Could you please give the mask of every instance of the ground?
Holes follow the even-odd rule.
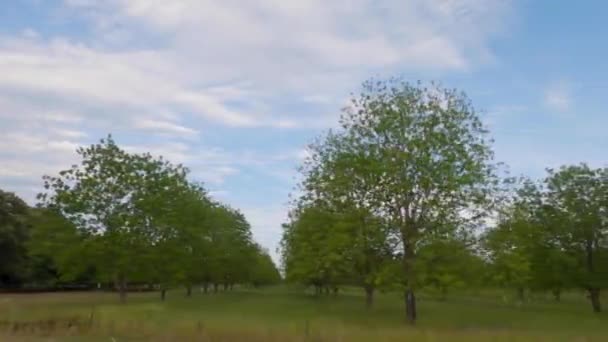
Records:
[[[354,288],[344,291],[336,297],[328,296],[318,298],[294,289],[281,287],[259,290],[243,289],[215,294],[195,292],[191,298],[185,298],[185,291],[178,289],[169,292],[165,302],[161,302],[158,293],[131,293],[127,304],[120,305],[116,294],[101,292],[31,294],[0,294],[0,341],[219,341],[446,341],[608,341],[608,314],[593,314],[583,294],[578,292],[567,293],[558,304],[548,296],[538,295],[521,304],[496,291],[486,291],[482,293],[453,294],[445,300],[436,299],[429,294],[419,296],[419,321],[415,327],[404,324],[403,301],[397,293],[378,294],[374,309],[365,311],[363,294]]]

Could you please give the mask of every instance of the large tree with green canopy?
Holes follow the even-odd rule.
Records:
[[[433,84],[410,84],[398,78],[385,81],[371,80],[363,84],[363,90],[359,96],[353,96],[351,102],[344,110],[340,120],[340,149],[356,157],[344,166],[349,176],[365,183],[366,195],[365,203],[385,218],[399,240],[399,252],[403,273],[407,320],[412,323],[416,320],[415,292],[420,280],[416,271],[417,250],[427,239],[436,237],[441,230],[446,234],[455,227],[468,227],[464,222],[479,218],[485,211],[484,207],[494,178],[493,156],[486,130],[465,94]],[[312,155],[306,163],[319,164],[314,168],[323,170],[327,159]],[[327,191],[322,188],[311,190],[322,192]],[[327,181],[330,185],[334,180],[330,177]]]
[[[149,248],[163,239],[163,225],[155,225],[154,217],[156,212],[164,212],[165,207],[171,204],[167,195],[187,186],[186,176],[187,170],[180,165],[174,165],[161,158],[154,158],[149,154],[130,154],[119,148],[109,136],[99,142],[88,147],[81,147],[77,151],[81,158],[81,163],[59,172],[57,176],[44,176],[46,192],[39,194],[41,204],[62,214],[76,226],[83,241],[79,244],[66,246],[66,253],[73,248],[79,249],[82,260],[90,260],[102,279],[115,281],[122,302],[126,301],[127,281],[148,279],[157,265],[150,263],[152,250]]]

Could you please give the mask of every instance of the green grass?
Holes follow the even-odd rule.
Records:
[[[157,293],[134,293],[129,296],[128,305],[119,305],[116,293],[65,293],[20,295],[0,294],[0,322],[34,322],[52,319],[62,323],[77,318],[89,325],[85,328],[57,328],[51,332],[27,328],[23,331],[7,328],[0,332],[0,341],[37,341],[51,338],[55,341],[123,341],[127,340],[266,341],[396,341],[404,340],[425,341],[455,340],[460,341],[557,341],[608,341],[608,315],[592,313],[583,295],[579,293],[567,294],[559,304],[541,297],[520,305],[502,299],[496,292],[472,295],[455,295],[444,301],[435,300],[430,296],[419,296],[419,321],[415,327],[404,325],[403,298],[395,293],[377,295],[374,309],[367,313],[360,291],[353,289],[337,296],[317,297],[283,288],[256,291],[243,289],[238,291],[214,294],[194,293],[192,298],[185,298],[183,291],[170,291],[165,302],[161,302]]]

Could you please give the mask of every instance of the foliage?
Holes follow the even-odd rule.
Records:
[[[398,243],[393,252],[402,262],[402,277],[407,294],[406,311],[408,320],[413,323],[416,318],[414,291],[422,283],[417,271],[416,256],[420,247],[439,236],[451,236],[455,230],[471,228],[469,222],[483,215],[490,186],[494,180],[494,167],[490,162],[493,156],[483,126],[465,94],[432,84],[428,87],[421,84],[412,85],[397,79],[386,81],[369,81],[363,84],[363,93],[353,99],[341,117],[341,133],[330,133],[325,140],[312,148],[312,154],[303,167],[304,178],[303,187],[305,199],[352,203],[356,209],[365,209],[385,222],[377,227],[388,227],[392,231],[385,233],[379,228],[377,235],[384,239],[386,245],[391,245],[391,238],[398,237]]]
[[[545,182],[547,186],[547,201],[556,217],[562,222],[555,236],[561,243],[562,250],[575,260],[577,273],[574,280],[579,287],[588,291],[594,312],[601,312],[600,299],[600,289],[608,287],[608,168],[592,169],[584,163],[580,165],[564,166],[557,170],[549,169]]]
[[[87,270],[94,270],[96,278],[101,281],[114,281],[124,302],[129,282],[158,284],[163,299],[168,288],[183,284],[190,296],[193,285],[200,284],[230,287],[236,283],[271,283],[276,281],[276,268],[270,259],[266,259],[252,238],[250,225],[242,213],[209,198],[203,185],[187,180],[188,170],[181,165],[175,165],[162,158],[156,158],[147,153],[141,154],[128,153],[117,146],[110,135],[98,143],[77,151],[81,158],[81,163],[61,172],[56,176],[44,176],[46,192],[39,194],[41,200],[33,252],[42,255],[51,255],[63,280],[75,280]],[[47,254],[55,248],[55,253]]]
[[[586,164],[574,166],[564,166],[557,170],[548,170],[548,175],[542,184],[536,184],[528,180],[523,181],[516,189],[512,198],[502,212],[497,226],[489,231],[485,237],[485,246],[489,253],[494,276],[497,284],[519,288],[521,294],[524,288],[530,288],[551,291],[558,301],[562,290],[577,287],[587,291],[594,311],[600,312],[600,290],[608,286],[608,254],[607,243],[608,179],[606,169],[590,169]]]
[[[476,255],[471,246],[472,242],[456,237],[450,238],[433,241],[419,248],[417,257],[418,259],[417,271],[420,276],[422,286],[426,288],[431,288],[438,291],[441,299],[446,300],[449,290],[457,290],[469,286],[480,287],[484,270],[484,263],[480,256]]]
[[[28,238],[28,229],[27,218],[29,209],[26,203],[13,193],[2,191],[0,188],[0,285],[7,284],[15,285],[21,282],[25,276],[22,271],[27,262],[27,251],[25,247],[25,243]]]
[[[508,177],[505,192],[498,192],[498,180],[488,134],[466,94],[434,84],[411,84],[398,79],[368,81],[343,111],[338,131],[329,131],[308,146],[308,156],[299,169],[303,178],[283,231],[281,246],[283,271],[286,281],[315,287],[317,294],[343,291],[353,286],[364,289],[367,307],[371,309],[375,293],[398,290],[404,295],[408,322],[416,321],[416,293],[439,293],[442,300],[461,290],[489,286],[516,291],[523,303],[525,291],[552,293],[557,301],[572,288],[586,291],[594,312],[601,312],[600,294],[608,285],[608,168],[592,168],[585,164],[549,169],[543,182]],[[0,286],[55,286],[63,282],[113,282],[124,303],[129,285],[139,284],[160,288],[163,301],[169,289],[184,286],[188,297],[199,284],[206,293],[211,285],[215,292],[232,289],[235,284],[251,284],[256,287],[281,283],[282,277],[268,252],[254,241],[249,223],[241,211],[211,198],[202,184],[189,180],[188,168],[145,153],[131,153],[121,149],[110,136],[98,143],[77,149],[81,161],[56,175],[45,175],[39,205],[33,209],[15,195],[0,190]]]
[[[298,211],[291,223],[284,225],[283,248],[283,255],[287,281],[297,281],[309,285],[313,285],[318,288],[337,283],[348,273],[346,259],[346,252],[349,247],[347,232],[340,228],[338,215],[319,207],[305,207]]]
[[[34,267],[38,269],[38,274],[34,276],[32,280],[40,285],[44,284],[51,285],[57,282],[68,281],[93,281],[95,270],[89,258],[85,257],[88,252],[83,237],[75,225],[58,212],[45,208],[31,208],[30,222],[31,226],[31,234],[27,246]]]
[[[268,252],[258,244],[253,244],[255,259],[251,275],[250,275],[252,284],[256,287],[279,284],[281,280],[281,276],[272,259]]]

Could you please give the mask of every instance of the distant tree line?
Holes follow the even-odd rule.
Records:
[[[267,251],[253,241],[249,223],[241,212],[210,198],[202,185],[187,180],[187,168],[147,154],[128,153],[117,146],[110,136],[96,144],[77,149],[82,162],[52,176],[44,176],[44,191],[38,195],[39,203],[37,207],[30,207],[13,193],[0,191],[0,287],[31,287],[52,288],[64,283],[98,283],[110,284],[119,292],[121,301],[125,301],[130,284],[146,284],[159,290],[164,300],[167,289],[180,286],[191,296],[193,286],[200,286],[205,292],[232,289],[234,284],[251,284],[257,286],[277,283],[282,279]]]
[[[413,324],[417,316],[415,293],[422,289],[434,289],[444,299],[451,288],[495,286],[511,289],[522,299],[526,290],[549,291],[559,300],[562,290],[581,289],[587,292],[594,311],[600,312],[600,291],[608,286],[608,168],[593,169],[584,164],[549,170],[543,182],[500,176],[501,164],[495,162],[488,133],[466,94],[434,84],[412,84],[396,79],[364,82],[362,94],[353,97],[341,116],[339,129],[329,131],[309,146],[309,155],[301,166],[302,180],[287,223],[283,224],[282,259],[287,281],[315,287],[317,294],[344,285],[359,286],[365,291],[367,307],[372,307],[374,294],[379,289],[400,289],[404,294],[406,319]]]

